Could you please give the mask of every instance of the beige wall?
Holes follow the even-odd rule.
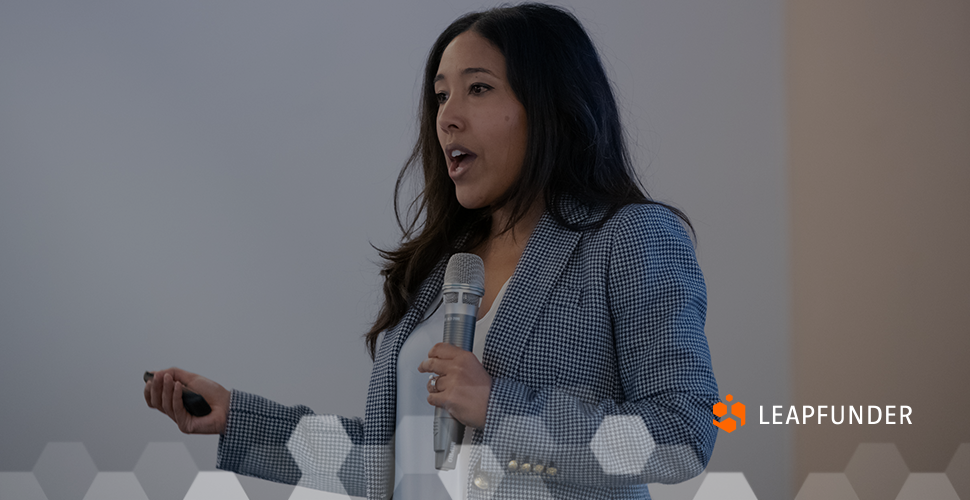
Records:
[[[796,431],[795,490],[809,472],[842,471],[859,442],[895,442],[912,472],[944,471],[959,442],[970,442],[970,334],[970,2],[955,0],[908,1],[792,0],[788,2],[788,85],[792,220],[794,404],[829,405],[912,405],[914,425],[800,425]]]

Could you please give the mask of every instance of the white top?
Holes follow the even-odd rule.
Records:
[[[397,398],[396,415],[394,500],[422,500],[439,497],[432,492],[445,490],[452,500],[466,499],[465,491],[469,466],[468,451],[472,430],[466,429],[456,468],[450,471],[439,471],[435,469],[435,453],[433,449],[433,425],[434,407],[427,403],[427,384],[430,374],[418,373],[418,365],[427,358],[427,354],[434,345],[442,341],[444,322],[444,310],[440,293],[426,316],[415,328],[403,345],[399,355],[397,373]],[[484,317],[476,322],[473,352],[480,361],[483,352],[487,333],[508,284],[506,280]],[[409,493],[421,493],[412,498]]]

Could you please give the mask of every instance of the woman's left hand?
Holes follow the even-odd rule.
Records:
[[[421,363],[417,369],[422,373],[433,373],[437,375],[437,380],[433,385],[430,379],[427,386],[429,392],[428,401],[431,405],[445,409],[456,419],[466,426],[476,428],[484,427],[488,402],[490,394],[492,379],[474,354],[448,343],[438,343],[428,353],[429,358]]]

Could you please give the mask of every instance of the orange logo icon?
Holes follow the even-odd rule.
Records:
[[[717,427],[729,433],[733,432],[738,427],[745,425],[745,404],[738,402],[732,405],[731,410],[731,414],[737,418],[737,421],[730,417],[725,418],[721,421],[714,419],[713,424]],[[718,417],[725,417],[728,412],[728,408],[726,404],[721,401],[713,405],[713,414]],[[731,394],[727,394],[725,398],[729,403],[733,398]]]

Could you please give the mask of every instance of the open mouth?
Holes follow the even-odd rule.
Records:
[[[459,149],[453,149],[448,156],[449,169],[453,174],[457,174],[463,171],[476,156],[475,154]]]

